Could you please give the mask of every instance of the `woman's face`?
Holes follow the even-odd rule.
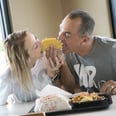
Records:
[[[25,38],[25,48],[27,49],[29,56],[30,63],[31,62],[36,62],[37,59],[41,57],[42,57],[43,53],[42,50],[42,46],[41,41],[40,41],[32,34],[28,32],[27,31],[27,36]]]

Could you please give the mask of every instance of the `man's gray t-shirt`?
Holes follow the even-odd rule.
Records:
[[[101,81],[114,80],[116,81],[116,40],[114,39],[102,37],[94,37],[95,41],[95,44],[93,50],[87,55],[83,57],[80,56],[74,53],[73,53],[66,55],[66,59],[69,66],[78,84],[79,82],[80,86],[84,86],[86,88],[90,88],[94,87],[99,88],[100,84]]]

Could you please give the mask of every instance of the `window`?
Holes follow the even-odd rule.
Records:
[[[116,0],[109,0],[111,12],[112,25],[113,29],[113,37],[116,38]]]
[[[8,4],[8,0],[0,0],[0,74],[2,72],[7,64],[6,63],[5,54],[4,56],[3,42],[6,37],[9,33],[11,33],[10,17],[9,13],[8,10],[9,12],[8,7],[9,9]]]

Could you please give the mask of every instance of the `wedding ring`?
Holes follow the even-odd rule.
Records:
[[[112,90],[114,87],[115,86],[111,86]]]

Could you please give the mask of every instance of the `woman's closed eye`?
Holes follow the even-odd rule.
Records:
[[[33,49],[38,49],[36,48],[40,47],[40,41],[37,40],[34,44],[33,47]]]
[[[33,47],[33,49],[37,49],[38,47],[38,43],[35,43]]]

